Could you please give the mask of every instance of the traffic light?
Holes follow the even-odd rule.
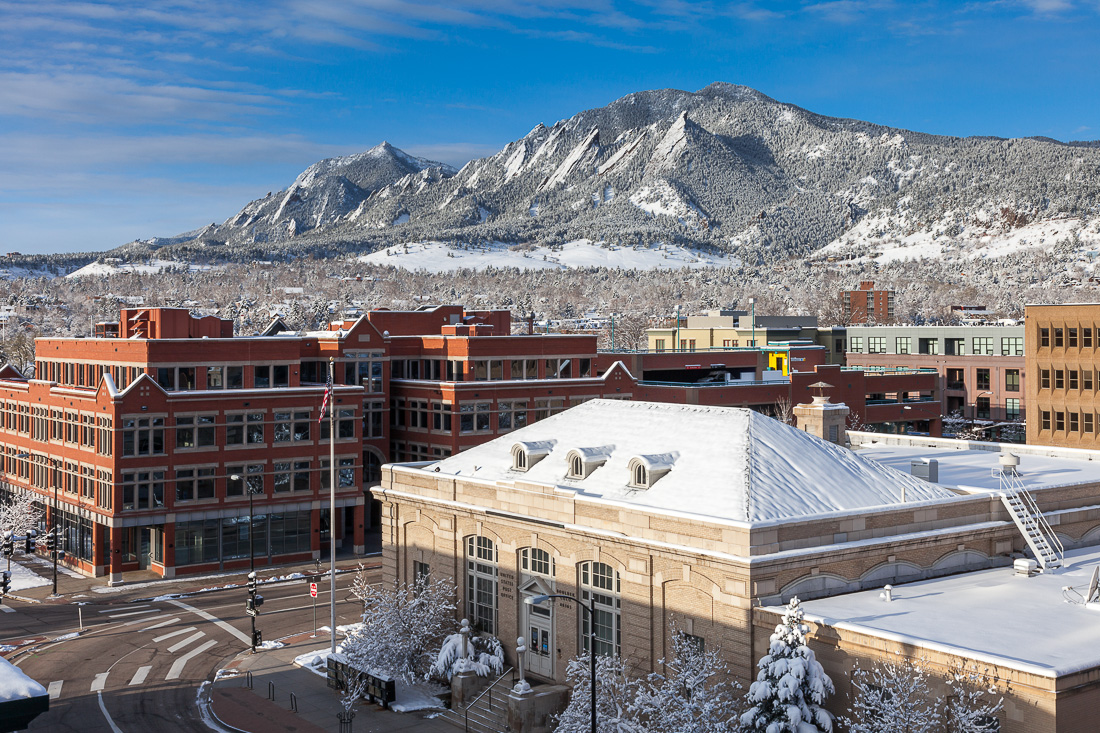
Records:
[[[50,531],[45,537],[45,545],[47,552],[52,554],[55,550],[56,546],[55,535],[53,531]]]
[[[2,576],[0,576],[0,596],[4,596],[8,594],[10,590],[11,578],[11,571],[3,571]]]
[[[34,529],[30,529],[25,538],[25,554],[29,555],[34,553],[35,549],[35,539],[37,535],[37,531]]]
[[[2,544],[2,551],[4,556],[10,558],[14,552],[14,541],[12,532],[9,530],[4,532]]]
[[[264,597],[258,594],[254,596],[254,608],[258,609],[259,607],[263,605],[264,601]]]
[[[255,594],[257,590],[257,580],[255,572],[250,572],[248,575],[247,589],[249,594]]]
[[[258,629],[253,631],[253,636],[252,643],[253,647],[262,646],[262,631]]]

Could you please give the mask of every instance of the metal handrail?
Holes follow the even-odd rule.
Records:
[[[495,680],[484,690],[471,701],[463,707],[463,716],[464,730],[469,732],[469,722],[470,710],[484,697],[488,694],[488,709],[492,711],[492,691],[507,675],[512,674],[513,684],[515,680],[515,671],[513,667],[509,667]]]

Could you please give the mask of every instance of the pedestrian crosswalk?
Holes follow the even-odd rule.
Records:
[[[178,679],[182,676],[188,663],[196,657],[217,646],[219,640],[207,638],[207,633],[194,626],[178,629],[166,628],[180,622],[180,617],[161,619],[162,612],[154,607],[146,610],[132,610],[121,613],[108,614],[107,618],[120,620],[122,627],[148,623],[134,633],[149,632],[151,637],[146,645],[155,648],[154,664],[146,664],[136,667],[113,669],[96,674],[90,686],[90,693],[103,692],[111,683],[109,678],[115,678],[114,685],[132,687],[156,681],[162,672],[166,681]],[[50,699],[55,700],[61,697],[66,680],[57,680],[49,683],[47,688]],[[154,673],[158,661],[162,663],[171,660],[168,670]],[[140,614],[145,615],[134,621],[127,618]],[[84,692],[73,692],[75,696]]]

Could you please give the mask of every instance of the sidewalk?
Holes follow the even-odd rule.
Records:
[[[283,641],[284,647],[252,654],[245,652],[226,664],[226,669],[238,671],[237,676],[219,679],[213,683],[210,696],[211,707],[216,717],[227,727],[249,733],[315,733],[339,731],[338,715],[342,710],[339,692],[328,688],[324,677],[294,665],[293,660],[298,655],[325,648],[330,638],[323,633],[312,639],[307,633]],[[354,733],[455,733],[457,729],[440,718],[430,718],[431,712],[395,713],[372,704],[359,703],[351,728]],[[291,711],[291,693],[295,695],[298,713]],[[248,689],[246,672],[252,673],[252,690]],[[274,686],[275,701],[269,699],[270,684]]]

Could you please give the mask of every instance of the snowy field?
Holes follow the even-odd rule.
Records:
[[[171,268],[185,268],[193,272],[223,269],[219,266],[214,266],[166,260],[153,259],[138,263],[120,262],[93,262],[67,275],[70,278],[102,276],[124,273],[147,274],[155,274]]]
[[[467,249],[460,245],[437,242],[413,243],[395,246],[360,257],[359,261],[376,265],[397,266],[413,271],[420,270],[437,273],[454,271],[462,268],[483,269],[488,267],[530,269],[562,269],[586,267],[620,268],[650,270],[687,267],[738,266],[739,260],[671,245],[661,245],[655,248],[605,247],[588,240],[577,240],[563,245],[555,250],[539,247],[521,249],[517,246],[500,243],[485,245],[472,245]]]
[[[1100,664],[1100,615],[1092,603],[1089,607],[1066,601],[1061,588],[1069,586],[1084,594],[1094,568],[1100,563],[1100,547],[1066,552],[1066,567],[1054,573],[1028,577],[1016,575],[1010,566],[894,586],[892,603],[883,601],[879,589],[802,602],[806,620],[913,645],[917,657],[921,650],[952,652],[962,651],[977,660],[1047,677],[1066,674]],[[1071,590],[1066,597],[1078,598]],[[770,609],[782,613],[780,606]]]

